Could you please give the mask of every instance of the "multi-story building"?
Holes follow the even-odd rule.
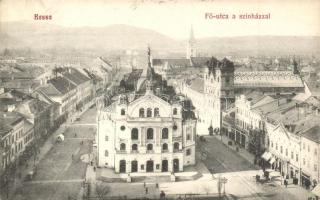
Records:
[[[120,95],[118,101],[114,102],[109,106],[100,110],[98,117],[98,132],[97,136],[98,154],[98,165],[107,167],[114,168],[116,173],[151,172],[176,172],[183,171],[184,166],[195,164],[195,155],[196,123],[195,116],[188,103],[184,101],[173,93],[169,95],[165,92],[172,91],[162,85],[162,90],[160,87],[153,90],[153,86],[159,84],[154,82],[152,77],[158,80],[162,80],[153,72],[150,61],[149,66],[145,70],[146,77],[142,77],[144,80],[140,87],[141,90],[134,91],[126,95]]]
[[[11,166],[15,164],[15,160],[19,157],[20,153],[24,150],[25,143],[24,145],[24,120],[25,120],[20,114],[12,112],[1,112],[0,115],[0,171],[0,175],[4,175],[2,174]]]

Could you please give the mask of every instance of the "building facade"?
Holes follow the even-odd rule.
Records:
[[[98,119],[98,165],[107,167],[114,168],[116,173],[153,172],[176,172],[183,171],[183,167],[195,164],[196,120],[187,118],[183,113],[183,107],[178,103],[170,103],[153,94],[152,90],[147,89],[145,95],[132,101],[124,95],[120,96],[119,100],[100,112]]]

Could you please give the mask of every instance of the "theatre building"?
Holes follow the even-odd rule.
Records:
[[[168,95],[162,96],[162,89],[157,88],[153,91],[154,81],[152,78],[152,72],[146,72],[147,76],[144,82],[144,91],[133,91],[129,93],[119,95],[118,100],[114,102],[109,106],[100,110],[98,117],[98,132],[97,136],[98,154],[98,165],[101,167],[113,168],[116,173],[123,173],[182,172],[185,166],[196,164],[195,163],[196,120],[192,110],[188,110],[185,106],[190,107],[181,98],[176,95]],[[147,71],[152,70],[149,65]]]

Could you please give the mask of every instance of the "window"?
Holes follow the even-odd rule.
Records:
[[[187,156],[191,155],[191,149],[187,149],[186,154]]]
[[[126,144],[125,143],[121,143],[120,146],[120,150],[126,150]]]
[[[305,159],[304,157],[303,159],[303,165],[305,165],[306,164]]]
[[[226,77],[225,81],[226,79],[226,84],[229,84],[230,83],[230,79],[231,78],[227,77]]]
[[[133,128],[131,132],[131,139],[133,140],[137,140],[138,138],[138,129],[137,128]]]
[[[287,157],[288,155],[288,149],[286,147],[285,154]]]
[[[155,108],[154,111],[154,117],[159,117],[160,116],[159,113],[159,108]]]
[[[106,134],[105,139],[105,141],[108,141],[108,136]]]
[[[137,151],[138,149],[138,145],[137,144],[133,144],[132,147],[132,151]]]
[[[314,164],[314,171],[317,171],[317,164]]]
[[[156,164],[156,169],[160,169],[160,165],[158,164]]]
[[[177,115],[177,108],[174,108],[173,111],[173,115]]]
[[[189,134],[187,134],[187,140],[191,140],[191,135]]]
[[[169,150],[168,149],[168,144],[166,143],[165,142],[162,146],[162,150],[165,151]]]
[[[105,157],[108,157],[108,152],[109,151],[105,150]]]
[[[145,108],[140,108],[139,111],[139,117],[145,117],[145,113],[143,112],[145,112],[144,109]]]
[[[141,170],[144,170],[144,165],[142,163],[141,168]]]
[[[294,154],[295,153],[291,152],[291,159],[294,159]]]
[[[152,110],[153,109],[149,108],[147,110],[147,117],[152,117]]]
[[[153,145],[152,144],[148,144],[147,146],[147,150],[150,151],[154,150],[153,149]]]
[[[278,144],[276,142],[276,150],[278,150]]]
[[[280,146],[280,151],[282,155],[283,152],[283,148],[284,147]]]
[[[176,142],[174,144],[174,150],[179,150],[179,144],[180,143]]]
[[[168,128],[163,128],[162,131],[162,139],[168,139]]]
[[[310,148],[308,144],[307,148],[308,152],[310,152]]]
[[[125,129],[125,126],[121,126],[120,129],[122,131],[126,130]]]
[[[299,161],[299,157],[297,153],[296,155],[296,161],[297,163]]]
[[[125,115],[125,109],[121,109],[121,115]]]
[[[147,139],[153,139],[153,129],[152,128],[148,128],[147,131]]]
[[[317,149],[315,149],[314,152],[315,155],[317,155]]]

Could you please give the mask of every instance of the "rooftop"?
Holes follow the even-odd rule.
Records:
[[[257,88],[262,87],[260,88],[269,87],[299,87],[303,88],[304,86],[303,82],[299,74],[294,74],[294,73],[290,71],[254,71],[250,72],[246,71],[248,72],[235,72],[234,75],[234,84],[235,88]]]
[[[0,136],[5,136],[9,131],[13,129],[13,127],[24,119],[21,115],[15,112],[0,112]]]
[[[74,89],[76,86],[65,78],[63,77],[57,77],[55,78],[48,81],[48,82],[52,84],[60,93],[65,94]]]

